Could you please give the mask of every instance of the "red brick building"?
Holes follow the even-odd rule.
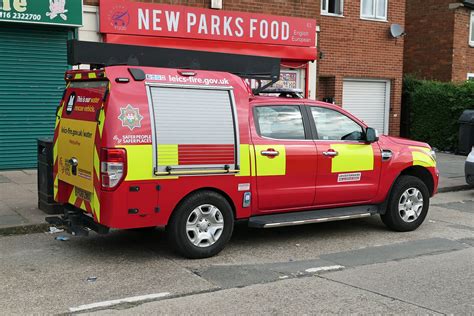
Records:
[[[317,95],[318,99],[329,98],[334,98],[335,103],[340,104],[381,132],[388,132],[393,135],[399,135],[402,80],[403,72],[403,53],[404,41],[403,37],[397,38],[392,37],[390,33],[390,26],[395,23],[403,27],[405,18],[405,0],[372,1],[368,0],[344,1],[321,0],[322,4],[322,11],[318,21],[320,27],[319,40],[320,59],[318,61],[318,84]],[[329,10],[324,11],[326,3]]]
[[[406,15],[406,29],[407,33],[405,47],[404,72],[415,76],[421,79],[431,79],[435,80],[461,82],[474,77],[474,1],[438,0],[412,0],[407,2]]]
[[[318,26],[318,45],[319,59],[315,62],[282,60],[282,71],[296,81],[296,87],[305,89],[308,97],[329,100],[341,105],[381,132],[399,135],[404,38],[395,39],[390,34],[390,26],[395,23],[404,26],[405,10],[405,0],[355,0],[351,1],[335,0],[260,0],[222,0],[222,10],[247,12],[283,16],[316,19]],[[87,21],[95,18],[99,0],[84,0],[85,8],[85,27],[79,32],[79,38],[87,40],[101,40],[91,25],[97,24],[97,21]],[[140,1],[161,4],[183,5],[201,8],[210,8],[212,0],[155,0],[153,1]]]

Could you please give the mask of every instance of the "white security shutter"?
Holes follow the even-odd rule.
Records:
[[[381,133],[388,133],[388,112],[390,92],[390,84],[386,81],[374,81],[352,80],[344,80],[343,89],[343,108],[363,121],[369,126],[376,129]]]
[[[234,123],[234,111],[231,90],[172,87],[149,87],[152,101],[155,125],[155,134],[157,149],[157,171],[161,173],[180,170],[194,170],[198,169],[219,170],[235,170],[237,163],[236,129]],[[172,163],[159,163],[165,161],[169,161],[172,154],[170,150],[178,151],[173,154],[179,157]],[[166,155],[167,159],[159,159]]]

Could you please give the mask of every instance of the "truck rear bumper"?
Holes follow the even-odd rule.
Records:
[[[56,216],[46,217],[45,220],[50,224],[62,227],[69,233],[73,235],[82,236],[88,236],[90,230],[92,230],[100,234],[105,234],[109,232],[109,228],[94,221],[92,217],[88,215],[81,210],[71,205],[65,205],[64,208],[64,215],[60,216]]]

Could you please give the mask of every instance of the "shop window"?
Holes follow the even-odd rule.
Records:
[[[387,19],[387,14],[388,0],[361,0],[361,18],[370,19],[382,20],[386,21]]]
[[[343,15],[343,1],[345,0],[321,0],[321,10],[322,14],[333,15],[339,15],[339,16]]]
[[[471,11],[470,24],[469,42],[469,45],[473,47],[474,47],[474,11]]]

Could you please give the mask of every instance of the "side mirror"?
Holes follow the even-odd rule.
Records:
[[[374,129],[370,127],[368,127],[366,131],[366,142],[369,143],[373,143],[378,141],[379,139],[377,130]]]

